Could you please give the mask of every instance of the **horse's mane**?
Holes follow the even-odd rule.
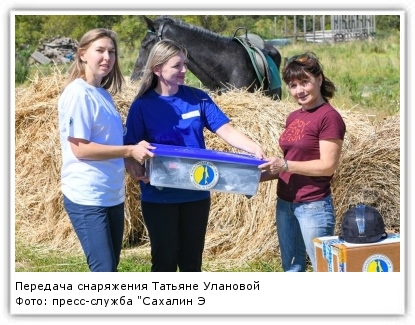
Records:
[[[199,34],[201,34],[206,37],[212,39],[216,41],[228,42],[232,39],[229,37],[225,37],[211,31],[198,26],[192,25],[183,21],[182,20],[167,16],[162,16],[154,20],[154,23],[160,26],[160,24],[167,22],[180,26],[186,29],[188,29]]]

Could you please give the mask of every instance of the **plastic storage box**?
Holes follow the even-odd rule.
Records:
[[[248,155],[204,149],[167,145],[151,144],[157,148],[152,150],[156,156],[146,161],[146,172],[151,184],[157,187],[169,187],[193,190],[214,191],[249,195],[251,196],[257,193],[261,172],[257,165],[264,163],[264,161]]]
[[[356,244],[348,243],[340,239],[336,236],[319,237],[314,239],[314,244],[316,256],[317,272],[400,272],[400,234],[388,233],[388,237],[377,242],[364,244]]]

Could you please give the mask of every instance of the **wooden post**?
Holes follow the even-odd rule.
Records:
[[[296,45],[297,41],[297,28],[296,15],[294,15],[294,42]]]

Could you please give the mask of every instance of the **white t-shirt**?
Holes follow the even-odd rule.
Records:
[[[61,187],[64,195],[74,202],[82,205],[113,206],[125,201],[124,159],[120,158],[104,160],[82,160],[75,157],[71,149],[68,137],[79,138],[95,143],[111,145],[123,145],[123,130],[122,119],[116,108],[112,98],[108,91],[102,88],[95,88],[80,78],[75,80],[65,88],[58,101],[60,137],[62,152]]]

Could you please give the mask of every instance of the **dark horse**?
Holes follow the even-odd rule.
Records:
[[[266,95],[276,99],[281,99],[281,85],[279,84],[277,88],[271,89],[269,81],[261,83],[255,69],[256,69],[246,48],[232,37],[223,37],[210,31],[191,25],[179,20],[163,16],[158,18],[153,21],[144,16],[148,31],[141,43],[141,47],[131,77],[131,81],[135,81],[141,77],[143,69],[148,58],[149,52],[155,43],[163,39],[170,39],[176,41],[186,48],[188,52],[188,60],[187,65],[189,69],[201,82],[208,90],[220,92],[235,88],[240,89],[244,88],[253,93],[256,89],[262,89]],[[279,70],[281,62],[281,56],[278,50],[274,46],[264,43],[264,50],[266,55],[274,61],[279,79]]]

